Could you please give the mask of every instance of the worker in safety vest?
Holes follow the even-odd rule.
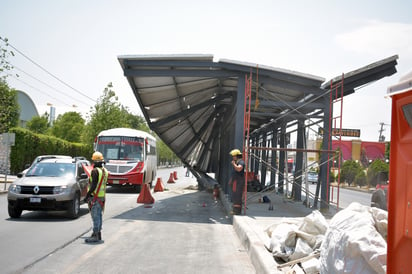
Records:
[[[88,192],[85,199],[89,206],[91,214],[93,225],[93,231],[91,236],[85,240],[88,243],[98,242],[102,240],[101,234],[102,224],[102,217],[104,209],[105,203],[106,187],[108,176],[108,171],[103,167],[104,159],[102,153],[97,151],[92,154],[92,159],[94,166],[89,178]]]
[[[242,202],[244,189],[245,179],[244,175],[245,167],[245,163],[242,158],[242,154],[239,149],[234,149],[229,153],[232,157],[231,166],[232,164],[233,170],[229,185],[232,185],[233,197],[232,195],[233,209],[231,214],[237,215],[241,214]]]

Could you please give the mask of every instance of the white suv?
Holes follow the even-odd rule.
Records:
[[[69,218],[77,218],[80,211],[80,204],[84,199],[87,193],[88,181],[88,177],[83,166],[89,166],[90,162],[83,157],[50,158],[46,157],[45,158],[33,163],[29,169],[23,174],[19,174],[17,180],[10,185],[8,193],[8,213],[11,218],[19,218],[24,210],[66,210]]]

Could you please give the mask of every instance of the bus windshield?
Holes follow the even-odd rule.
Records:
[[[143,153],[144,139],[137,137],[113,136],[99,136],[97,142],[96,151],[100,151],[103,155],[106,161],[115,160],[126,160],[143,161]]]

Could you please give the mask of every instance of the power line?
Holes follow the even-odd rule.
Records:
[[[12,77],[18,81],[19,81],[33,89],[34,89],[49,96],[53,99],[58,101],[64,104],[64,105],[73,106],[53,96],[48,93],[41,90],[35,87],[24,81],[13,75],[9,75]]]
[[[53,90],[59,92],[59,93],[64,95],[74,101],[78,102],[87,106],[91,106],[85,102],[78,99],[79,98],[72,97],[59,90],[43,81],[28,73],[16,66],[17,65],[12,64],[14,68],[30,77],[35,80],[39,82]],[[35,89],[43,93],[45,93],[36,88]],[[27,85],[29,85],[21,80],[20,80],[22,82]],[[14,78],[18,80],[19,80],[15,76]],[[50,95],[46,93],[48,96],[52,96]],[[33,88],[35,87],[31,86],[29,86]]]
[[[48,74],[52,77],[59,81],[61,83],[68,87],[79,94],[93,101],[94,102],[96,102],[96,100],[92,98],[87,95],[76,89],[59,78],[44,68],[22,52],[15,47],[7,41],[8,45],[9,46],[19,53],[24,57],[30,61],[32,63]],[[0,39],[6,42],[3,38],[0,37]]]

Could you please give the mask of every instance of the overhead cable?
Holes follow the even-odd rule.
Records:
[[[56,76],[54,75],[39,64],[26,55],[11,44],[7,40],[8,46],[9,46],[19,53],[24,57],[30,61],[32,63],[51,76],[61,83],[68,87],[79,94],[93,101],[94,102],[96,102],[96,100],[90,97],[84,93],[76,89],[62,80]]]
[[[10,76],[16,79],[16,80],[21,82],[29,87],[38,91],[47,95],[48,96],[49,96],[53,99],[58,101],[64,104],[64,105],[73,106],[69,104],[68,103],[63,101],[63,100],[57,98],[52,95],[37,88],[24,81],[18,77],[17,77],[14,75],[8,75]]]
[[[28,73],[16,66],[17,65],[12,64],[14,68],[30,77],[35,80],[48,87],[53,90],[59,92],[57,93],[62,94],[74,101],[78,102],[87,106],[91,106],[85,102],[69,95],[68,95],[52,86],[34,76]],[[25,83],[27,86],[27,83],[26,83],[21,80],[21,82]],[[43,92],[38,89],[37,89],[38,91]],[[48,95],[50,96],[49,93]]]

